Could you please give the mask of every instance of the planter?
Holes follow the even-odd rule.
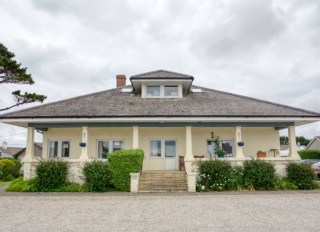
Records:
[[[86,143],[82,142],[78,144],[80,145],[78,146],[82,147],[86,147]]]
[[[244,146],[244,142],[238,142],[238,146],[240,147]]]
[[[266,152],[261,152],[257,153],[257,158],[265,158],[266,156]]]
[[[218,158],[224,158],[224,154],[217,154]]]

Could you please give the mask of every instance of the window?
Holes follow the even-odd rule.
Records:
[[[164,96],[168,96],[171,97],[169,96],[173,97],[177,97],[178,95],[178,86],[164,86]]]
[[[61,157],[69,157],[70,153],[69,155],[70,151],[70,142],[68,141],[62,141],[62,146]]]
[[[161,157],[161,141],[159,140],[154,140],[150,142],[150,156],[153,157]]]
[[[233,152],[232,139],[223,139],[220,141],[220,145],[222,149],[224,152],[224,156],[227,157],[231,157],[233,156]],[[215,144],[210,140],[208,140],[207,143],[207,152],[210,158],[215,158]]]
[[[176,157],[176,141],[174,140],[151,140],[150,143],[150,157],[164,157],[169,158]]]
[[[122,150],[124,147],[124,142],[120,140],[105,140],[103,141],[98,141],[98,158],[107,158],[109,153],[111,153],[118,150]]]
[[[70,156],[70,141],[61,141],[55,140],[57,141],[49,141],[49,158],[53,158],[64,157],[66,158]]]
[[[175,84],[171,85],[166,85],[161,84],[157,85],[148,85],[144,86],[147,87],[143,91],[142,97],[151,98],[177,98],[182,97],[182,86],[176,85]]]
[[[147,86],[146,90],[146,94],[148,97],[153,96],[160,96],[160,86]]]

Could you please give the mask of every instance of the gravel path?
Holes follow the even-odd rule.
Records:
[[[319,217],[320,211],[320,191],[295,191],[289,192],[224,193],[202,194],[146,194],[142,195],[118,194],[18,194],[0,193],[0,231],[83,231],[220,231],[320,231]]]

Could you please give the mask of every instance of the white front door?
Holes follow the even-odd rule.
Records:
[[[176,167],[176,141],[174,140],[165,140],[164,143],[164,149],[165,155],[164,153],[165,159],[165,170],[174,170],[178,169]]]

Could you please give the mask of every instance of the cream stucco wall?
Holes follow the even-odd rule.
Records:
[[[252,156],[255,157],[258,150],[265,151],[267,152],[267,156],[272,158],[274,153],[269,150],[272,149],[278,149],[279,152],[281,150],[280,149],[279,131],[273,128],[267,128],[263,127],[251,128],[245,127],[247,128],[242,128],[242,138],[245,143],[245,145],[243,149],[243,151],[246,157]]]
[[[150,140],[175,140],[177,145],[177,155],[175,165],[177,170],[179,167],[179,156],[184,156],[186,151],[186,127],[175,127],[171,128],[165,127],[139,127],[139,147],[145,151],[145,157],[143,165],[143,170],[161,170],[165,169],[165,158],[150,157]],[[255,128],[250,128],[244,127],[242,130],[242,139],[245,143],[243,150],[245,157],[256,156],[257,150],[268,151],[267,156],[272,157],[273,153],[269,149],[280,149],[279,136],[279,131],[272,128],[259,127]],[[105,128],[88,127],[88,158],[97,158],[97,140],[124,140],[124,149],[131,149],[133,138],[133,127],[103,127]],[[81,142],[82,128],[50,128],[44,132],[43,147],[43,157],[48,157],[48,140],[66,140],[70,141],[70,159],[79,159],[81,152],[81,148],[78,144]],[[192,127],[192,147],[194,155],[203,155],[207,158],[207,140],[211,138],[211,132],[223,139],[231,139],[234,143],[235,128],[231,127],[207,127]],[[234,153],[236,144],[233,143],[233,151]]]

